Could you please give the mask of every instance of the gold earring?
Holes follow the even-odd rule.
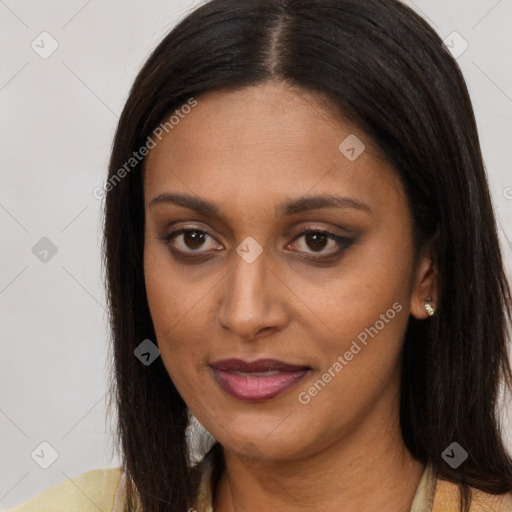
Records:
[[[431,303],[433,298],[429,297],[425,299],[425,304],[424,306],[427,312],[429,317],[434,315],[435,311],[435,309]]]

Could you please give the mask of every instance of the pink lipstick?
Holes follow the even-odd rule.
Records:
[[[229,359],[216,362],[211,365],[216,381],[225,392],[234,397],[244,401],[260,401],[269,400],[283,394],[297,384],[308,373],[311,368],[304,366],[291,365],[277,360],[263,359],[249,362],[238,359]]]

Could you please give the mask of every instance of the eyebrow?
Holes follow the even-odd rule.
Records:
[[[316,196],[306,196],[296,199],[292,199],[280,204],[275,211],[282,216],[287,216],[314,210],[333,208],[355,209],[372,213],[369,206],[352,197],[345,197],[330,195],[320,195]],[[159,204],[175,204],[195,211],[202,214],[213,216],[221,216],[222,212],[218,205],[202,198],[186,194],[170,193],[162,193],[151,200],[149,207],[150,209]]]

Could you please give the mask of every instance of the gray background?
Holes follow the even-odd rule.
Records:
[[[1,263],[0,268],[0,508],[12,507],[51,485],[91,469],[119,466],[119,460],[110,457],[112,427],[106,419],[107,326],[100,260],[101,225],[100,220],[101,203],[91,192],[104,181],[114,129],[133,79],[150,51],[178,19],[200,2],[169,0],[136,1],[64,0],[0,0],[0,117],[1,121],[0,188]],[[470,44],[458,58],[473,99],[509,276],[512,265],[512,220],[511,126],[512,116],[512,0],[419,0],[407,2],[433,26],[443,39],[456,31]],[[507,444],[512,445],[509,396],[501,409],[506,422]],[[39,465],[51,463],[52,450],[41,442],[49,442],[59,456],[46,470]],[[59,48],[45,59],[39,56],[50,50],[54,39]],[[456,50],[464,48],[452,37]]]

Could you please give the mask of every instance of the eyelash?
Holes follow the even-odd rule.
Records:
[[[306,228],[302,230],[293,237],[292,242],[307,234],[318,234],[325,235],[328,239],[336,242],[340,247],[338,250],[326,256],[309,256],[304,259],[314,260],[312,261],[330,260],[342,254],[347,249],[348,249],[354,240],[336,234],[327,230]],[[183,251],[170,247],[170,242],[175,238],[181,234],[195,232],[195,233],[204,234],[213,239],[214,238],[205,231],[192,228],[182,228],[172,232],[162,238],[158,238],[167,244],[172,252],[182,258],[194,259],[195,260],[199,259],[202,256],[191,256],[191,254],[200,253],[200,250]],[[201,255],[204,256],[210,254],[215,251],[207,251]],[[307,253],[311,255],[315,253]]]

